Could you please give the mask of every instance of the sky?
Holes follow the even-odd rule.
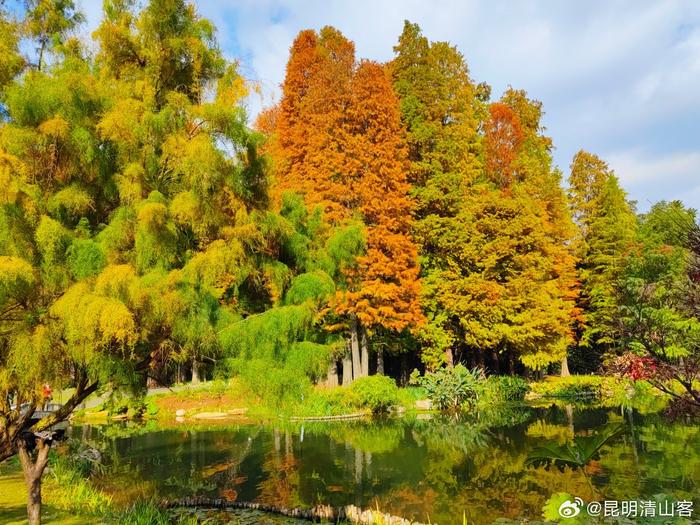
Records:
[[[269,105],[277,99],[291,43],[299,30],[333,25],[355,42],[357,57],[385,61],[392,58],[394,46],[406,19],[419,24],[430,41],[447,41],[457,46],[467,60],[473,80],[490,84],[495,99],[509,86],[527,91],[530,97],[543,101],[545,114],[543,122],[555,145],[554,160],[567,176],[573,155],[581,148],[596,154],[608,162],[642,213],[656,201],[680,199],[689,206],[700,209],[700,1],[692,0],[568,0],[296,0],[196,0],[199,12],[217,25],[220,44],[227,58],[240,61],[243,75],[262,84],[263,96],[249,100],[249,112],[252,119],[262,105]],[[97,26],[102,1],[82,0],[88,23],[87,31]]]

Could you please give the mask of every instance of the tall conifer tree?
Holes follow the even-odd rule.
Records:
[[[579,326],[578,345],[594,354],[595,359],[587,359],[592,367],[601,353],[613,348],[617,340],[618,328],[616,323],[618,304],[616,288],[627,256],[635,240],[637,227],[637,219],[624,191],[620,187],[617,177],[599,157],[580,150],[573,158],[569,180],[569,198],[573,215],[578,226],[576,248],[580,262],[578,269],[582,287],[580,304],[585,313],[585,319]]]
[[[429,42],[418,26],[407,21],[395,49],[395,58],[388,64],[394,87],[400,98],[401,118],[407,131],[406,140],[409,149],[411,191],[416,203],[413,233],[420,250],[422,274],[424,284],[421,303],[428,320],[420,332],[423,360],[430,369],[444,363],[452,365],[455,353],[463,346],[462,328],[449,296],[449,281],[458,273],[461,262],[455,255],[462,249],[458,244],[448,248],[447,241],[455,241],[454,232],[464,227],[459,216],[472,184],[480,172],[480,162],[478,158],[478,127],[476,90],[463,57],[454,47],[445,42]]]
[[[368,374],[368,338],[377,329],[400,331],[421,321],[422,317],[417,301],[418,273],[416,249],[409,235],[412,205],[408,197],[406,152],[401,131],[397,99],[382,67],[369,62],[355,63],[353,45],[334,28],[324,28],[318,35],[311,31],[302,31],[292,46],[281,100],[270,149],[276,164],[276,193],[291,190],[303,194],[308,205],[320,205],[329,220],[337,225],[359,220],[365,230],[366,252],[348,272],[345,290],[339,294],[334,310],[348,318],[354,377]]]

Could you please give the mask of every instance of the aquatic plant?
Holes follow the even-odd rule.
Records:
[[[89,516],[98,516],[110,511],[112,507],[112,499],[94,486],[88,477],[94,469],[96,462],[88,459],[85,454],[77,454],[69,456],[57,455],[52,454],[49,466],[51,475],[47,481],[46,501],[63,510],[74,512]]]
[[[575,436],[573,441],[563,444],[551,443],[535,449],[528,455],[527,463],[531,465],[550,464],[561,466],[568,466],[579,469],[584,475],[592,490],[595,491],[590,479],[585,470],[586,465],[595,458],[599,451],[610,441],[624,432],[624,426],[618,426],[605,429],[590,436]]]

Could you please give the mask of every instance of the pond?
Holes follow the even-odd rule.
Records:
[[[349,504],[375,508],[400,516],[441,525],[462,522],[463,513],[471,524],[491,523],[498,518],[542,520],[542,508],[553,493],[566,492],[586,500],[646,500],[661,496],[694,501],[696,510],[700,504],[700,427],[695,420],[668,420],[659,415],[642,415],[631,410],[512,407],[461,419],[424,415],[369,421],[267,425],[243,425],[202,428],[189,427],[161,429],[133,428],[115,425],[73,427],[70,435],[103,450],[107,467],[99,482],[118,500],[131,501],[136,497],[180,498],[197,495],[294,507],[324,503],[336,506]],[[612,425],[623,425],[623,433],[604,446],[599,455],[585,469],[594,489],[580,470],[527,465],[528,454],[535,448],[550,443],[566,443],[576,435],[590,435]]]

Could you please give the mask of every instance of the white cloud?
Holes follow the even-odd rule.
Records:
[[[641,211],[648,209],[651,204],[659,200],[681,200],[690,206],[700,209],[700,152],[696,151],[688,152],[678,152],[662,156],[654,156],[639,150],[612,153],[607,157],[610,167],[616,172],[623,186],[629,193],[631,198],[638,201],[638,206]]]

